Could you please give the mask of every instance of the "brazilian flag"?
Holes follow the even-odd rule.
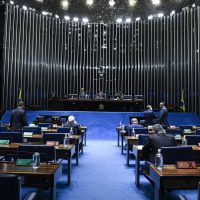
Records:
[[[18,101],[22,101],[22,89],[20,87],[19,90]]]
[[[185,112],[185,106],[184,95],[184,91],[182,90],[180,104],[180,111]]]

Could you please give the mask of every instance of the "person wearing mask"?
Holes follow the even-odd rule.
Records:
[[[11,111],[10,124],[11,130],[16,131],[22,131],[22,128],[27,125],[26,116],[26,112],[24,110],[25,106],[24,108],[24,103],[21,101],[19,101],[17,105],[17,108]]]

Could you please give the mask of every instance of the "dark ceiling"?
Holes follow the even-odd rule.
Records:
[[[124,18],[130,17],[133,21],[137,17],[145,18],[149,15],[153,14],[154,15],[160,12],[164,12],[164,15],[168,15],[172,10],[176,10],[177,13],[183,8],[188,6],[189,8],[194,2],[196,5],[200,5],[200,0],[160,0],[161,4],[157,6],[153,5],[151,0],[135,0],[136,2],[135,6],[131,7],[129,5],[129,0],[114,0],[116,3],[112,9],[108,4],[109,0],[93,0],[94,2],[91,8],[86,5],[86,0],[68,0],[69,6],[67,10],[63,10],[61,3],[62,0],[43,0],[43,2],[39,2],[36,0],[12,0],[17,4],[21,6],[25,5],[28,7],[35,8],[37,12],[42,12],[40,11],[45,10],[53,14],[58,14],[61,18],[65,15],[69,15],[71,17],[80,17],[78,18],[88,17],[90,22],[105,22],[103,23],[113,22],[119,17]]]

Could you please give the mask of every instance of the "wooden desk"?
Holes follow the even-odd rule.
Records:
[[[62,174],[62,167],[59,163],[45,164],[41,164],[39,168],[37,169],[33,169],[32,167],[28,166],[16,166],[15,163],[1,162],[0,163],[0,174],[13,174],[24,177],[24,185],[26,186],[40,188],[50,188],[50,199],[52,200],[56,200],[56,184]],[[12,187],[11,190],[12,192]]]
[[[75,145],[73,144],[69,144],[71,145],[67,145],[67,147],[62,146],[64,145],[55,146],[56,152],[56,159],[64,159],[68,161],[67,179],[67,184],[70,185],[71,181],[71,159],[72,157],[75,153]],[[0,155],[4,156],[8,155],[12,155],[13,157],[17,157],[17,151],[19,146],[23,144],[17,143],[12,143],[8,145],[0,145]],[[78,165],[78,160],[77,160],[76,161]],[[78,156],[77,158],[78,159]]]
[[[160,172],[156,167],[155,168],[152,164],[150,167],[149,176],[151,180],[155,183],[154,196],[154,200],[163,200],[164,198],[164,193],[165,189],[197,189],[198,185],[198,183],[200,180],[200,166],[196,169],[176,169],[175,165],[169,166],[164,166]]]

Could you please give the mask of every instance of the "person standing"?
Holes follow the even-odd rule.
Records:
[[[22,131],[22,128],[27,125],[26,117],[26,113],[24,109],[25,107],[24,108],[24,103],[21,101],[19,101],[17,105],[17,108],[11,111],[10,124],[11,130],[16,131]]]
[[[167,107],[166,107],[164,102],[161,102],[160,105],[160,110],[158,118],[160,124],[163,125],[169,126],[168,119],[168,111]]]
[[[148,105],[146,110],[144,111],[145,125],[146,126],[150,126],[155,124],[154,120],[156,119],[155,115],[152,109],[151,105]]]

